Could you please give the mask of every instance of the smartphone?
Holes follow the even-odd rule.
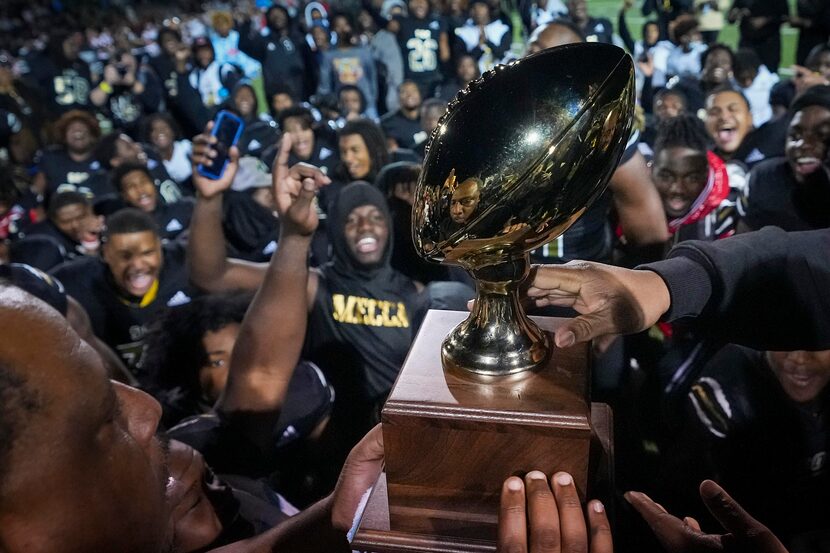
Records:
[[[197,168],[197,172],[201,175],[212,180],[217,180],[221,178],[227,165],[229,158],[229,151],[231,147],[236,145],[244,128],[244,123],[242,119],[230,112],[222,110],[218,113],[215,118],[211,136],[215,136],[217,140],[213,147],[218,154],[208,163],[200,164]]]

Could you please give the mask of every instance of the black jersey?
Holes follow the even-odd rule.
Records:
[[[284,403],[277,417],[268,421],[272,429],[268,434],[271,439],[266,443],[256,443],[245,429],[239,426],[245,422],[245,416],[236,417],[220,412],[212,411],[185,419],[169,430],[168,435],[193,447],[205,456],[206,462],[219,472],[256,477],[269,474],[278,462],[279,450],[309,436],[323,419],[330,414],[334,396],[334,392],[320,369],[310,362],[302,361],[295,368],[288,386]]]
[[[108,97],[105,103],[98,110],[112,122],[112,126],[125,132],[134,138],[138,139],[138,129],[139,121],[142,117],[160,110],[164,94],[163,87],[157,76],[148,68],[141,67],[135,78],[143,84],[143,91],[139,94],[133,93],[133,86],[117,85],[113,86],[113,91]]]
[[[418,145],[418,139],[423,137],[426,133],[421,129],[420,118],[413,120],[408,118],[399,110],[387,114],[382,117],[380,123],[386,137],[394,139],[397,143],[399,148],[412,149]]]
[[[165,203],[173,203],[181,200],[186,196],[182,186],[172,179],[162,163],[156,159],[155,155],[148,151],[147,167],[158,191],[160,200]],[[85,185],[95,198],[110,195],[115,195],[119,192],[113,185],[108,171],[101,169],[90,176]]]
[[[607,189],[566,232],[551,242],[533,251],[531,257],[534,263],[557,263],[577,259],[605,262],[610,262],[613,246],[613,232],[608,219],[612,206],[612,192]],[[636,154],[640,136],[638,131],[634,131],[630,137],[625,150],[620,161],[621,166]]]
[[[358,279],[336,270],[332,264],[323,268],[317,293],[309,320],[309,329],[307,335],[307,349],[310,359],[317,361],[338,389],[349,388],[364,399],[376,400],[388,394],[407,354],[425,307],[423,299],[410,279],[389,268],[373,279]]]
[[[9,264],[0,264],[0,278],[4,279],[49,304],[65,317],[68,309],[68,303],[66,291],[59,280],[32,266],[19,263],[11,263]]]
[[[730,158],[731,161],[737,161],[741,162],[751,169],[757,164],[767,159],[783,156],[785,153],[784,148],[788,131],[790,117],[783,116],[765,123],[760,127],[753,130],[744,138],[739,147]]]
[[[152,214],[158,226],[159,233],[163,241],[168,241],[176,239],[182,233],[189,228],[194,206],[192,199],[186,198],[181,201],[168,204],[160,202]]]
[[[59,115],[73,109],[90,109],[89,94],[91,90],[91,73],[88,65],[80,59],[70,62],[66,61],[60,66],[45,55],[38,54],[27,61],[30,71],[26,76],[36,90],[40,92],[51,113]]]
[[[827,461],[830,450],[830,430],[826,415],[830,402],[830,387],[826,387],[812,404],[798,404],[787,396],[762,352],[732,345],[723,349],[709,362],[689,394],[689,417],[698,434],[694,449],[699,453],[698,463],[708,467],[708,473],[699,476],[709,478],[716,477],[743,506],[766,525],[786,543],[794,535],[826,528],[830,510],[826,499],[830,493],[830,472]],[[776,482],[775,486],[758,486],[759,482]]]
[[[117,352],[129,369],[141,379],[141,364],[144,348],[144,339],[147,325],[154,320],[165,306],[180,305],[189,302],[195,290],[190,286],[185,263],[185,250],[181,245],[171,244],[163,247],[163,262],[158,281],[158,289],[155,297],[146,307],[136,304],[118,292],[107,265],[99,258],[83,257],[57,267],[52,272],[64,285],[68,293],[84,307],[89,314],[94,334]]]
[[[830,180],[822,169],[818,170],[810,181],[803,184],[797,183],[786,158],[775,158],[760,163],[752,169],[744,192],[739,199],[738,207],[743,220],[752,229],[758,229],[770,225],[776,226],[788,231],[810,230],[830,227]]]
[[[447,32],[446,25],[442,19],[431,16],[421,19],[411,16],[398,18],[400,27],[397,36],[399,45],[404,63],[404,77],[417,83],[423,94],[431,95],[432,88],[443,80],[440,64],[439,53],[440,35]]]
[[[610,20],[606,18],[596,18],[590,17],[582,30],[586,38],[586,42],[596,42],[613,44],[613,26]]]
[[[51,147],[42,152],[36,161],[39,170],[46,176],[46,193],[47,197],[51,195],[68,191],[77,191],[92,197],[108,189],[100,190],[92,190],[87,182],[92,175],[101,170],[101,165],[98,161],[91,157],[83,161],[76,161],[72,159],[65,149],[58,147]]]

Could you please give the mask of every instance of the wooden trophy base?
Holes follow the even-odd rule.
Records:
[[[377,553],[426,551],[451,553],[495,551],[499,497],[503,481],[511,475],[520,475],[535,469],[550,474],[563,470],[573,475],[580,496],[585,499],[589,481],[609,479],[612,447],[610,410],[606,405],[588,403],[590,369],[587,343],[564,350],[555,349],[543,369],[513,376],[497,378],[443,371],[439,346],[446,335],[469,314],[463,312],[429,311],[382,412],[386,468],[368,502],[353,543],[355,549]],[[562,319],[533,318],[545,332],[552,333]],[[601,490],[590,490],[593,497]]]

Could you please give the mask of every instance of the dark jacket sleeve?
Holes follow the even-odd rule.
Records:
[[[265,59],[267,52],[267,44],[268,40],[252,30],[250,22],[246,24],[244,23],[238,27],[239,37],[238,48],[244,53],[254,59],[261,62]]]
[[[203,103],[199,93],[190,83],[187,73],[177,73],[177,85],[178,95],[172,101],[180,111],[182,115],[194,128],[201,129],[207,124],[211,117],[210,111]]]
[[[642,266],[659,274],[668,285],[672,306],[665,316],[665,320],[689,319],[703,334],[724,342],[732,342],[758,349],[777,350],[830,350],[830,229],[806,232],[787,233],[773,226],[716,242],[689,241],[674,248],[666,260]]]

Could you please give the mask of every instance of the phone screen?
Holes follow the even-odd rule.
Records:
[[[223,171],[229,156],[229,148],[235,144],[241,125],[241,121],[235,117],[229,116],[219,116],[213,135],[217,138],[214,148],[217,153],[216,157],[208,163],[203,164],[204,171],[208,176],[212,176],[220,177]]]

